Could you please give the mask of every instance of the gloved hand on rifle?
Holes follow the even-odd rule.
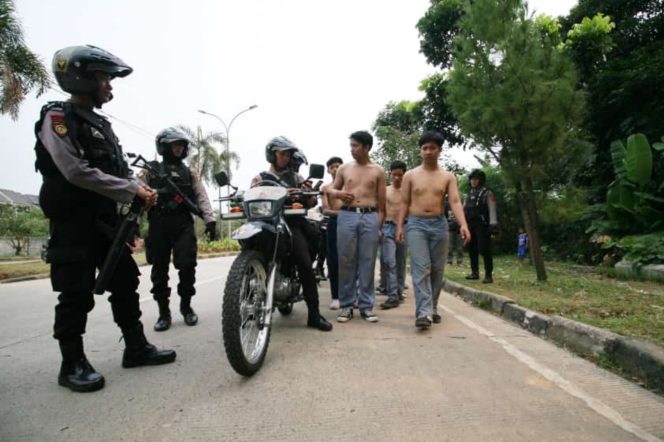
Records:
[[[216,223],[217,222],[214,221],[206,223],[206,225],[205,232],[208,237],[209,242],[210,241],[215,241],[217,236],[216,231]]]

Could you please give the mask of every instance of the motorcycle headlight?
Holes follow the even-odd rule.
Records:
[[[272,215],[272,201],[256,201],[254,202],[249,202],[248,207],[249,217],[268,217]]]

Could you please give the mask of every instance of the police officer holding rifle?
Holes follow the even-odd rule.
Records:
[[[104,387],[104,378],[88,361],[83,348],[82,335],[86,332],[87,316],[95,304],[93,292],[96,268],[102,267],[114,239],[120,220],[117,203],[136,202],[134,206],[155,204],[157,196],[153,190],[133,179],[119,142],[108,121],[93,110],[113,99],[111,81],[117,77],[126,77],[133,69],[113,54],[93,46],[73,46],[56,51],[53,60],[53,69],[58,85],[72,96],[69,101],[48,103],[42,109],[39,121],[35,124],[36,142],[36,168],[44,178],[39,197],[40,205],[50,222],[50,241],[47,257],[51,264],[51,282],[54,291],[60,292],[55,310],[54,338],[58,340],[62,356],[62,362],[58,378],[59,384],[77,392],[95,391]],[[171,363],[177,358],[174,350],[160,350],[148,342],[144,334],[137,290],[140,273],[127,245],[122,243],[122,253],[118,254],[117,262],[105,288],[111,293],[109,298],[114,320],[121,329],[125,345],[122,362],[124,368]]]

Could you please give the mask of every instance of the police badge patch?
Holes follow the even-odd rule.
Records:
[[[68,133],[68,129],[64,119],[64,115],[54,114],[50,114],[52,128],[55,133],[60,137],[65,137]]]

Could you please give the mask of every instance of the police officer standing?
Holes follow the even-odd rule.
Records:
[[[146,183],[157,190],[159,197],[156,205],[148,212],[149,228],[146,240],[146,249],[152,264],[151,279],[153,286],[151,291],[159,309],[159,318],[153,328],[157,331],[164,331],[170,328],[171,320],[169,301],[171,290],[168,284],[169,278],[169,266],[172,252],[174,266],[179,272],[179,282],[177,289],[180,300],[180,311],[184,318],[185,324],[192,326],[197,325],[198,317],[191,306],[191,299],[195,292],[195,268],[197,264],[197,241],[192,213],[183,200],[182,195],[194,203],[203,215],[206,226],[206,232],[210,241],[216,239],[216,223],[206,191],[198,174],[182,161],[187,157],[190,142],[186,134],[176,128],[170,127],[163,130],[157,135],[155,140],[157,152],[164,158],[162,162],[151,162],[152,167],[160,173],[156,176],[148,174],[143,177]],[[166,179],[170,180],[183,194],[177,194],[173,188],[167,185]]]
[[[489,190],[485,188],[486,174],[481,170],[475,169],[469,174],[470,188],[465,200],[464,212],[471,235],[471,240],[468,246],[471,266],[471,274],[467,275],[466,280],[479,280],[479,254],[483,256],[485,275],[482,283],[493,283],[492,277],[493,263],[491,247],[491,236],[496,234],[498,227],[496,211],[496,200],[494,194]]]
[[[111,79],[128,76],[133,69],[110,53],[94,46],[73,46],[56,51],[53,60],[53,69],[58,85],[72,96],[68,102],[51,102],[42,108],[40,119],[35,125],[36,141],[36,169],[44,176],[39,197],[40,205],[50,222],[50,240],[47,256],[51,264],[50,271],[53,290],[60,293],[55,309],[54,338],[58,340],[63,358],[57,383],[74,391],[82,392],[100,390],[104,385],[104,377],[91,366],[84,353],[82,336],[86,330],[87,316],[95,304],[93,290],[96,268],[101,267],[112,243],[113,231],[119,220],[116,202],[129,203],[137,197],[147,205],[154,204],[157,196],[153,190],[130,178],[131,172],[124,158],[121,146],[108,121],[93,111],[113,99]],[[140,318],[139,296],[137,292],[139,271],[126,246],[108,285],[113,318],[122,331],[126,345],[121,365],[125,368],[174,362],[176,354],[173,350],[159,350],[146,340]]]

